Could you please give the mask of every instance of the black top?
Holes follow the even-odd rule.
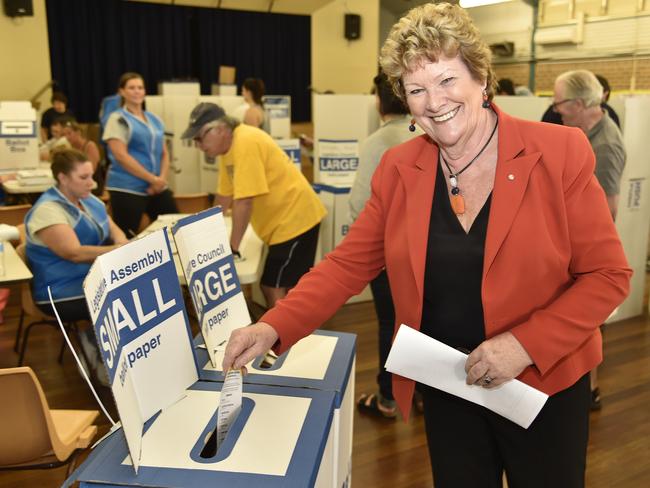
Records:
[[[42,114],[40,127],[47,129],[48,139],[52,137],[50,129],[51,126],[54,121],[60,118],[73,118],[74,114],[70,110],[66,109],[65,113],[60,113],[56,111],[52,106]]]
[[[450,346],[472,350],[485,340],[484,318],[481,297],[481,290],[484,250],[491,199],[490,194],[467,234],[452,210],[445,178],[439,163],[430,219],[424,282],[423,310],[421,332]],[[462,177],[458,183],[462,191]]]

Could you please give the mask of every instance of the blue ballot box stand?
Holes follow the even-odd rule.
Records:
[[[81,487],[94,488],[114,486],[171,487],[306,487],[323,488],[332,486],[333,440],[330,435],[335,392],[244,384],[242,410],[216,454],[202,452],[207,438],[216,426],[217,409],[222,382],[198,382],[186,391],[186,396],[147,422],[143,439],[143,451],[138,474],[133,471],[122,429],[118,430],[100,445],[66,482],[65,487],[78,480]]]
[[[335,392],[335,401],[331,435],[334,442],[334,488],[351,487],[351,463],[354,405],[354,382],[356,335],[332,331],[318,330],[304,338],[283,354],[278,357],[270,367],[263,367],[263,358],[259,357],[247,366],[248,374],[243,378],[246,384],[277,386]],[[199,380],[221,382],[224,378],[219,364],[214,369],[203,346],[203,338],[199,335],[194,339],[196,361],[199,367]]]

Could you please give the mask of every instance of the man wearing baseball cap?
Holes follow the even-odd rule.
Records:
[[[317,245],[320,222],[326,214],[326,210],[305,178],[285,153],[268,134],[258,128],[242,124],[236,119],[226,115],[221,107],[212,103],[201,103],[192,110],[188,127],[182,135],[182,139],[192,139],[200,150],[210,157],[221,156],[216,203],[226,210],[232,207],[232,227],[230,244],[235,256],[239,256],[238,249],[249,221],[259,237],[270,247],[261,280],[261,287],[269,308],[284,296],[313,265]]]

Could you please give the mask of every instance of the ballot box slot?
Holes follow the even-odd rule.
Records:
[[[199,463],[215,463],[224,460],[229,456],[250,416],[256,403],[250,398],[244,397],[242,403],[242,408],[240,413],[232,425],[220,448],[217,451],[217,436],[216,432],[218,413],[218,409],[213,414],[190,452],[191,459]]]
[[[288,354],[287,352],[279,356],[275,355],[271,350],[265,354],[258,356],[251,365],[253,369],[260,370],[266,370],[268,371],[277,370],[281,368]]]

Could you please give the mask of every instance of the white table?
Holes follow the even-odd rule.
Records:
[[[27,194],[42,193],[48,190],[54,183],[54,179],[49,183],[45,184],[27,185],[22,185],[16,180],[9,180],[2,183],[2,185],[6,193],[11,194]]]
[[[4,285],[12,283],[16,283],[31,280],[33,276],[29,269],[18,255],[10,242],[6,241],[4,243],[4,274],[0,275],[0,285]]]
[[[241,284],[250,284],[258,281],[262,271],[261,260],[263,248],[263,241],[257,236],[249,224],[244,235],[239,249],[242,259],[235,259],[235,266]],[[181,284],[186,284],[186,280],[179,260],[176,248],[171,232],[171,228],[176,221],[188,215],[189,214],[168,214],[159,216],[157,220],[153,222],[142,232],[137,237],[143,236],[167,226],[168,236],[171,244],[178,277]],[[224,216],[229,233],[230,233],[232,223],[230,216]]]

